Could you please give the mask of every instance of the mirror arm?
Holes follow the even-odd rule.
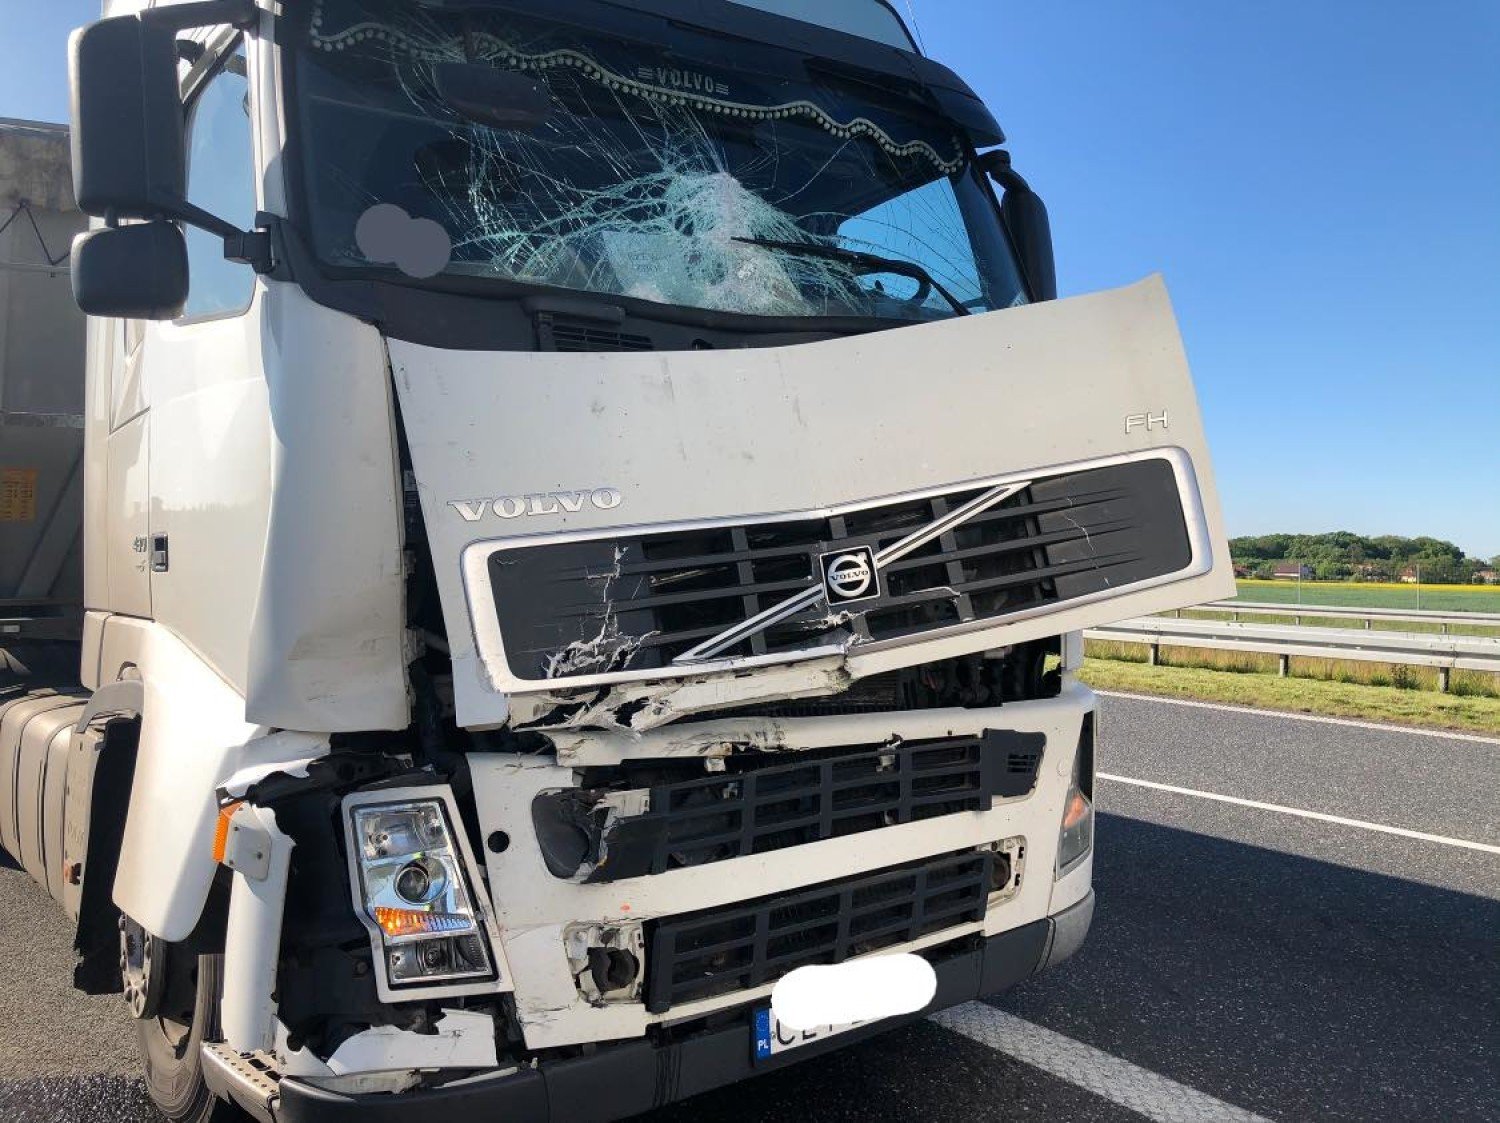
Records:
[[[277,216],[257,211],[254,230],[242,230],[233,224],[195,205],[179,199],[164,211],[160,218],[170,221],[179,221],[221,237],[224,243],[224,256],[226,260],[251,265],[257,273],[265,274],[274,271],[276,264],[271,227],[278,221]],[[119,224],[112,216],[106,217],[106,225],[113,227]]]
[[[237,226],[184,200],[180,200],[172,204],[163,217],[178,220],[225,238],[238,237],[244,234]]]
[[[977,162],[981,169],[992,179],[1008,191],[1013,190],[1030,193],[1031,189],[1027,181],[1012,166],[1010,153],[1002,148],[978,154]]]
[[[140,13],[139,17],[144,23],[174,31],[224,24],[229,24],[241,30],[252,28],[260,15],[255,0],[199,0],[195,2],[150,8]]]
[[[227,260],[248,264],[261,273],[270,272],[275,266],[270,232],[260,229],[247,231],[185,200],[172,201],[163,217],[184,222],[219,236],[224,240],[224,255]],[[208,26],[229,25],[241,30],[252,29],[260,16],[256,0],[197,0],[193,2],[150,8],[140,13],[139,18],[145,23],[174,32]]]
[[[280,221],[279,217],[263,212],[256,212],[255,229],[224,236],[224,258],[229,261],[250,265],[257,274],[271,274],[277,269],[276,236],[277,225]]]

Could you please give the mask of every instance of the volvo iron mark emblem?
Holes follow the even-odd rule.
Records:
[[[880,594],[878,574],[872,549],[868,547],[859,547],[849,550],[821,555],[824,588],[830,605],[836,605],[877,598]]]

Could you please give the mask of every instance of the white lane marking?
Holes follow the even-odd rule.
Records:
[[[1270,1123],[1265,1118],[1143,1068],[1132,1063],[981,1002],[972,1002],[930,1015],[933,1022],[1150,1119],[1162,1123],[1216,1123],[1223,1120],[1238,1123]]]
[[[1122,698],[1135,701],[1158,702],[1186,707],[1225,711],[1239,714],[1260,715],[1316,723],[1493,745],[1500,745],[1500,738],[1397,724],[1371,722],[1240,705],[1214,703],[1157,695],[1101,690],[1095,690],[1102,697]]]
[[[1314,820],[1454,847],[1500,855],[1500,846],[1411,830],[1378,823],[1183,787],[1106,773],[1098,772],[1095,777],[1103,780],[1165,792]]]

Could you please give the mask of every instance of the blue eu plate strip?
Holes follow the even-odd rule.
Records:
[[[754,1017],[754,1024],[755,1032],[754,1041],[755,1059],[760,1060],[766,1059],[772,1056],[771,1016],[771,1008],[763,1008],[756,1011]]]

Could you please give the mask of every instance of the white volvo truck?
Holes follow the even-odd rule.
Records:
[[[63,644],[82,672],[66,681],[35,656],[11,659],[0,707],[2,841],[77,921],[80,986],[122,991],[136,1019],[150,1093],[169,1120],[202,1122],[244,1109],[261,1120],[613,1120],[838,1048],[925,1012],[1000,991],[1073,953],[1090,925],[1095,697],[1077,681],[1083,627],[1231,595],[1229,563],[1204,435],[1178,332],[1161,282],[1057,301],[1045,207],[1011,166],[997,122],[961,79],[922,54],[885,0],[227,0],[151,6],[116,0],[71,42],[73,193],[95,227],[73,244],[72,288],[87,319],[81,627],[28,647]],[[775,984],[794,969],[909,953],[932,965],[937,991],[924,1009],[859,1025],[788,1029],[770,1008]],[[7,429],[0,465],[16,479],[37,467]]]

